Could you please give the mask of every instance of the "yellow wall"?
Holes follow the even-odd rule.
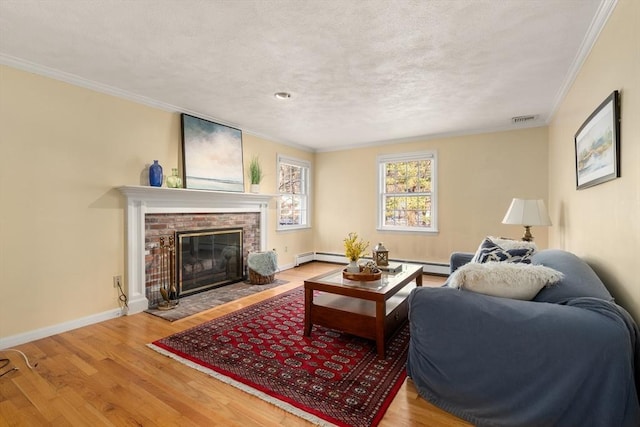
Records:
[[[0,66],[0,284],[0,338],[76,320],[117,309],[117,295],[112,283],[112,276],[125,274],[124,201],[116,186],[147,184],[147,166],[156,158],[167,173],[180,162],[180,114],[163,111],[8,67]],[[312,160],[313,154],[244,134],[245,169],[254,152],[262,158],[267,173],[261,193],[275,193],[275,152]],[[275,233],[275,202],[271,202],[268,244],[280,253],[280,263],[293,263],[293,249],[303,252],[313,250],[309,231],[295,232],[280,235]],[[279,245],[290,247],[287,255]]]
[[[601,277],[618,302],[630,311],[636,320],[640,322],[640,276],[636,270],[640,251],[640,136],[640,2],[633,0],[620,0],[549,127],[549,149],[550,213],[552,220],[559,226],[550,228],[550,244],[573,252],[586,259]],[[587,189],[575,190],[574,134],[588,116],[614,90],[621,91],[621,178]]]
[[[246,170],[253,154],[258,155],[265,172],[264,178],[260,186],[260,192],[267,194],[277,194],[277,176],[276,172],[277,156],[279,154],[311,162],[314,169],[314,153],[302,151],[292,147],[279,144],[248,134],[243,134],[243,141],[245,169]],[[274,198],[269,205],[267,239],[268,249],[276,249],[278,256],[278,262],[280,266],[293,265],[295,255],[308,252],[313,252],[313,232],[312,228],[290,231],[275,231],[277,224],[276,202]],[[249,192],[249,181],[245,179],[247,190]]]
[[[314,238],[316,251],[343,254],[342,241],[349,232],[354,231],[372,246],[381,241],[389,251],[389,258],[442,263],[448,263],[452,251],[475,251],[484,236],[491,235],[519,238],[523,233],[523,227],[502,225],[501,221],[513,197],[547,199],[547,128],[534,128],[523,130],[446,138],[341,151],[317,153],[315,173],[316,189],[314,217]],[[438,233],[434,235],[376,231],[377,219],[377,156],[381,154],[421,151],[436,150],[438,158]],[[547,247],[547,228],[534,228],[533,232],[537,244],[542,248]]]
[[[521,228],[500,223],[512,197],[541,198],[548,202],[553,227],[532,229],[539,247],[561,247],[586,258],[602,277],[622,305],[640,320],[640,280],[633,267],[640,250],[640,120],[640,52],[639,41],[640,1],[621,0],[549,128],[472,135],[313,154],[245,133],[243,137],[245,168],[254,153],[261,157],[266,174],[261,193],[276,193],[275,159],[278,153],[309,160],[314,164],[312,229],[292,232],[275,232],[275,201],[270,206],[267,243],[278,251],[280,265],[292,264],[294,254],[311,251],[343,253],[342,240],[349,231],[355,231],[373,244],[383,240],[393,258],[446,263],[452,250],[474,251],[484,235],[521,236]],[[118,309],[117,295],[112,285],[112,276],[125,273],[124,200],[115,187],[146,183],[146,166],[157,158],[168,172],[180,162],[180,114],[170,113],[0,65],[0,313],[0,339]],[[376,155],[427,149],[438,151],[439,234],[431,235],[376,232]],[[614,88],[622,91],[622,178],[589,189],[575,191],[573,135],[585,118]]]
[[[111,276],[125,274],[124,199],[115,188],[122,185],[147,185],[147,166],[156,158],[167,172],[180,164],[180,114],[167,112],[4,66],[0,68],[0,139],[2,154],[0,189],[0,272],[0,338],[70,322],[119,308]],[[315,154],[244,133],[243,138],[245,169],[253,154],[259,155],[266,173],[260,192],[276,194],[276,157],[279,153],[313,162],[312,229],[276,233],[275,200],[270,204],[267,244],[278,251],[280,265],[292,265],[295,254],[318,251],[342,253],[342,238],[353,229],[372,242],[384,241],[393,257],[446,263],[452,250],[473,250],[485,234],[520,236],[521,229],[499,224],[512,196],[546,198],[546,175],[547,137],[545,128],[487,134]],[[433,236],[375,232],[376,154],[414,150],[436,149],[439,157],[440,232]],[[539,244],[546,247],[546,229],[533,230]]]

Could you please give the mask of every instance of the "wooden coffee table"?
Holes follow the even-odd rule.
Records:
[[[422,265],[402,264],[402,269],[395,273],[383,272],[381,279],[368,282],[351,281],[342,277],[342,268],[304,281],[305,297],[305,315],[304,336],[310,336],[313,324],[320,325],[376,341],[378,357],[384,358],[386,341],[407,319],[408,308],[407,299],[409,292],[417,286],[422,286]]]

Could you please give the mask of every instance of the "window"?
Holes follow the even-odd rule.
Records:
[[[283,156],[278,156],[278,192],[279,194],[277,208],[278,221],[277,230],[283,230],[309,227],[309,189],[310,163],[306,161],[291,158]]]
[[[437,232],[436,189],[436,152],[418,152],[410,153],[378,156],[379,178],[378,229],[383,230],[411,231],[426,232]]]

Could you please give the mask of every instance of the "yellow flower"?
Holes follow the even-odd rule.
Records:
[[[350,232],[347,238],[344,239],[345,255],[350,261],[357,261],[365,252],[369,246],[369,242],[365,242],[358,238],[358,234],[354,232]]]

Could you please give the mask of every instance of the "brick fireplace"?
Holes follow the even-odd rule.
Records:
[[[268,204],[273,196],[248,193],[239,193],[138,186],[125,186],[117,188],[126,198],[126,278],[125,282],[130,315],[146,310],[149,306],[146,288],[149,281],[147,266],[155,247],[156,238],[184,229],[224,228],[228,226],[240,227],[245,230],[243,240],[244,252],[266,250],[267,246],[265,229],[267,222]]]
[[[233,278],[228,278],[225,274],[218,283],[213,276],[208,280],[204,278],[197,286],[190,286],[200,291],[230,283],[225,279],[239,280],[244,274],[243,268],[246,263],[246,257],[249,252],[260,251],[260,214],[255,212],[229,212],[227,213],[154,213],[145,215],[145,293],[149,303],[149,308],[155,308],[162,300],[159,291],[162,280],[162,260],[163,254],[159,244],[161,238],[175,237],[175,262],[177,285],[180,296],[186,296],[191,289],[182,289],[181,272],[190,266],[183,263],[180,250],[182,238],[179,236],[188,236],[194,234],[204,234],[199,239],[203,244],[207,237],[239,231],[241,241],[239,245],[242,253],[238,253],[234,260],[237,264]],[[225,258],[220,256],[214,257],[212,261],[204,255],[196,260],[198,266],[203,269],[202,274],[206,275],[206,271],[215,269],[214,265],[206,265],[207,262],[221,262]]]

